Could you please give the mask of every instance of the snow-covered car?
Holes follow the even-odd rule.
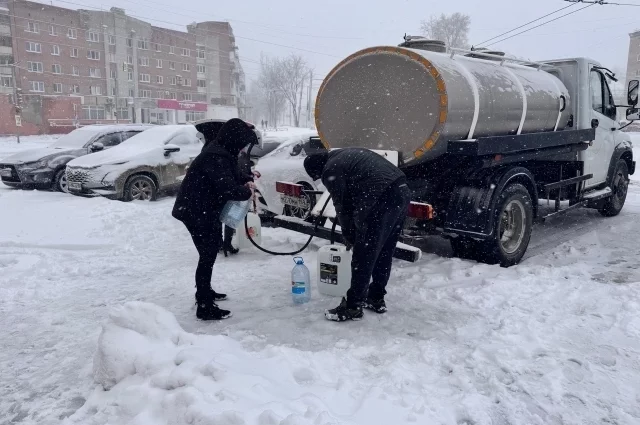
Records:
[[[196,129],[193,125],[166,125],[152,128],[127,140],[110,150],[72,160],[67,166],[66,174],[70,193],[83,196],[95,196],[100,195],[127,201],[134,200],[155,200],[159,193],[177,189],[180,184],[179,177],[185,174],[185,170],[201,150],[203,146]]]
[[[38,189],[51,189],[63,192],[68,192],[65,170],[66,164],[76,158],[111,148],[151,127],[147,125],[123,125],[93,125],[79,128],[61,137],[47,147],[24,151],[5,158],[0,163],[0,179],[6,185],[12,187],[32,187]]]
[[[301,198],[290,197],[282,195],[276,191],[276,181],[285,181],[299,184],[310,190],[323,190],[321,182],[314,182],[307,174],[304,169],[303,162],[310,143],[310,138],[317,138],[318,134],[313,130],[292,128],[285,132],[274,132],[263,135],[264,142],[271,140],[280,140],[279,147],[260,159],[255,168],[261,175],[256,181],[259,205],[262,215],[278,215],[282,214],[294,217],[305,218],[316,203],[316,196],[312,195]]]

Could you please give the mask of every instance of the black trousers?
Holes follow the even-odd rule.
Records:
[[[406,216],[411,197],[411,193],[406,184],[394,184],[389,188],[370,212],[366,223],[360,228],[356,227],[356,235],[353,249],[351,286],[347,294],[347,303],[351,306],[361,305],[368,298],[375,300],[383,299],[386,294],[386,288],[390,275],[393,256]]]
[[[185,223],[195,246],[199,254],[199,260],[195,275],[196,289],[196,299],[198,303],[206,303],[213,300],[213,296],[214,292],[211,286],[212,269],[217,257],[218,252],[222,245],[222,224],[217,220],[213,223]]]
[[[224,236],[223,245],[231,245],[231,242],[235,231],[234,229],[230,227],[225,225],[224,228]]]

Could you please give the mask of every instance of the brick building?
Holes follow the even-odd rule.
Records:
[[[245,83],[231,26],[224,22],[191,23],[185,32],[153,26],[147,22],[128,16],[123,9],[113,8],[109,11],[75,10],[22,0],[11,0],[6,3],[6,17],[3,21],[0,2],[0,38],[0,67],[5,56],[14,64],[17,85],[22,91],[24,100],[23,119],[36,124],[41,132],[50,131],[51,126],[116,120],[150,123],[182,123],[204,118],[229,118],[238,115],[244,104]],[[56,100],[64,101],[64,118],[57,109],[55,119],[42,107],[44,98],[50,98],[45,103],[54,109]],[[3,77],[4,85],[8,86],[14,81]],[[7,48],[12,49],[8,54],[3,53]],[[75,98],[72,103],[63,99]]]

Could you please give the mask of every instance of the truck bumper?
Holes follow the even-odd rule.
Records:
[[[283,228],[327,240],[333,239],[336,242],[343,243],[343,238],[340,231],[335,231],[332,239],[332,230],[319,226],[317,227],[313,224],[297,218],[279,215],[274,218],[274,226]],[[421,259],[422,251],[419,249],[402,243],[398,243],[394,254],[394,258],[411,262],[416,262]]]

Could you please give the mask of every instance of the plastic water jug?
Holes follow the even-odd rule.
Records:
[[[220,221],[224,224],[234,229],[238,229],[242,223],[243,228],[244,226],[244,219],[248,212],[251,204],[250,200],[244,201],[228,201],[223,208],[220,217]]]
[[[261,245],[261,221],[258,215],[252,212],[249,212],[246,217],[248,230],[251,237],[258,245]],[[240,249],[244,249],[253,247],[253,245],[249,239],[243,221],[239,226],[237,230],[235,235],[236,239],[236,246]]]
[[[301,304],[309,302],[311,297],[310,274],[309,269],[304,265],[304,261],[302,257],[295,257],[294,259],[295,265],[291,273],[292,289],[292,296],[294,304]]]
[[[351,270],[352,252],[347,250],[345,246],[339,245],[328,245],[322,247],[318,250],[317,271],[318,292],[324,295],[339,297],[345,296],[351,284]]]

